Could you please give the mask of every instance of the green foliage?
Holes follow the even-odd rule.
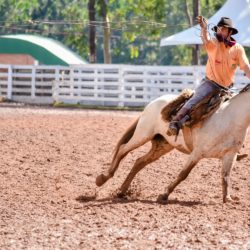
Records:
[[[185,5],[183,0],[176,0],[174,1],[169,1],[169,4],[166,5],[166,11],[167,13],[165,22],[168,24],[167,29],[163,30],[160,37],[165,37],[179,32],[188,28],[188,23],[187,18],[185,12]],[[168,46],[161,49],[161,53],[162,59],[160,63],[170,65],[191,65],[192,55],[191,46]],[[225,0],[201,0],[201,13],[204,17],[208,19],[210,17],[224,4]],[[193,16],[192,7],[192,0],[187,0],[189,8],[190,15]],[[197,29],[196,37],[200,35],[200,31]],[[205,60],[200,60],[203,62]]]
[[[69,3],[64,6],[62,13],[64,22],[66,23],[63,27],[66,34],[63,38],[64,43],[84,58],[87,59],[89,50],[88,43],[88,28],[89,28],[87,20],[88,18],[87,5],[87,1],[84,2],[80,0],[76,0],[74,1],[69,1]]]
[[[179,0],[107,0],[107,13],[109,17],[111,30],[111,51],[113,63],[146,64],[191,65],[191,46],[159,47],[161,37],[168,36],[185,29],[189,26],[185,10],[185,0]],[[84,58],[88,58],[89,49],[88,38],[89,27],[88,18],[88,0],[59,0],[55,1],[51,0],[0,0],[0,18],[2,22],[1,34],[20,33],[28,33],[39,34],[52,37],[64,43],[79,54]],[[101,13],[103,0],[96,0],[96,19],[97,21],[96,26],[97,60],[99,63],[103,62],[103,36],[102,17]],[[214,14],[225,2],[225,0],[201,0],[201,14],[208,18]],[[190,14],[192,15],[192,0],[186,0],[188,5]],[[196,35],[200,35],[198,29]],[[205,54],[202,55],[205,61]],[[43,21],[53,21],[49,23]],[[248,56],[250,52],[247,50]]]
[[[245,48],[246,54],[249,59],[250,57],[250,47],[246,47],[248,48]]]

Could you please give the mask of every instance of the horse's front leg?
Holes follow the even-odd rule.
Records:
[[[189,174],[194,167],[198,162],[200,158],[194,157],[195,156],[191,154],[185,166],[179,174],[177,178],[168,186],[165,193],[160,195],[159,196],[157,200],[159,203],[166,204],[168,200],[168,197],[173,191],[179,183],[186,179]]]
[[[145,155],[136,160],[135,164],[134,165],[123,184],[122,185],[118,194],[118,196],[124,196],[128,189],[130,184],[137,173],[150,163],[155,161],[163,155],[167,153],[173,149],[173,145],[172,147],[164,138],[159,138],[157,139],[153,139],[152,142],[152,147],[149,152]]]
[[[222,160],[222,184],[223,198],[223,202],[231,201],[232,200],[230,194],[230,173],[233,166],[235,162],[237,155],[236,153],[231,153],[225,155]]]

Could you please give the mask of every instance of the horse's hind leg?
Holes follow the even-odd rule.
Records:
[[[198,162],[200,158],[195,157],[193,154],[191,154],[185,166],[179,174],[177,178],[168,186],[165,193],[159,196],[157,201],[161,203],[166,204],[167,203],[168,197],[173,191],[179,183],[186,179],[189,174],[191,171],[195,166]]]
[[[152,142],[152,146],[149,152],[145,155],[137,159],[134,165],[123,184],[122,185],[119,191],[118,196],[123,196],[126,192],[128,190],[129,186],[136,175],[137,173],[150,163],[155,161],[161,157],[163,155],[171,151],[173,148],[164,138],[164,137],[158,135],[150,142]]]
[[[119,145],[118,149],[114,156],[112,161],[111,166],[108,171],[107,174],[102,174],[96,177],[96,185],[99,186],[103,185],[106,181],[112,177],[117,169],[121,160],[131,151],[135,149],[149,141],[152,138],[150,138],[143,136],[139,136],[143,138],[140,138],[139,140],[138,136],[133,136],[127,143]]]
[[[234,153],[230,154],[228,154],[223,157],[222,162],[222,185],[223,197],[223,201],[224,203],[231,200],[230,192],[230,173],[233,166],[235,162],[237,155]]]

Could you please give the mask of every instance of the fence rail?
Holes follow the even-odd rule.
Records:
[[[9,65],[0,65],[0,95],[11,100],[16,101],[32,103],[49,104],[53,103],[54,101],[75,104],[113,106],[144,106],[152,100],[162,95],[176,95],[184,89],[189,88],[193,89],[198,85],[200,81],[205,75],[205,68],[201,66],[143,66],[121,65],[102,65],[90,64],[92,65],[71,66],[67,67],[59,66],[31,66]],[[238,71],[235,80],[235,88],[241,88],[249,81],[242,73]]]

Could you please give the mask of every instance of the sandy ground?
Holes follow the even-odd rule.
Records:
[[[127,175],[135,159],[142,155],[149,149],[148,144],[133,152],[123,161],[114,178],[100,188],[95,187],[95,177],[108,167],[115,144],[121,135],[139,113],[133,112],[104,112],[77,110],[68,110],[33,107],[12,107],[0,106],[0,151],[1,155],[0,168],[0,249],[250,249],[250,157],[236,164],[232,172],[232,194],[237,197],[233,203],[223,204],[222,197],[219,160],[207,159],[201,161],[186,180],[177,188],[169,198],[169,205],[162,205],[155,202],[157,198],[180,171],[187,156],[174,151],[150,165],[138,174],[131,186],[130,195],[126,200],[112,197]],[[242,152],[250,152],[250,132],[245,147]]]

